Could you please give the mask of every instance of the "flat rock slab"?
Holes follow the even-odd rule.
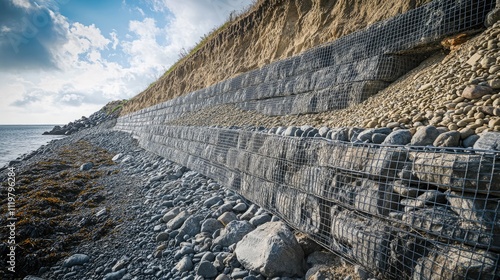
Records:
[[[461,192],[480,193],[493,195],[499,197],[500,195],[500,173],[496,170],[500,170],[500,164],[495,155],[483,154],[463,154],[428,152],[410,152],[409,157],[413,162],[412,171],[415,176],[422,181],[430,183],[444,189],[449,189]]]

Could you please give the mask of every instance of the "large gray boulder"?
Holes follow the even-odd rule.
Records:
[[[215,239],[213,243],[220,245],[224,247],[228,247],[233,244],[239,241],[248,233],[256,228],[247,221],[239,221],[235,220],[230,222],[221,232],[219,236]]]
[[[385,140],[381,143],[384,145],[405,145],[411,142],[412,136],[409,130],[397,130],[392,132],[385,138]]]
[[[270,222],[260,226],[256,229],[244,237],[237,245],[235,251],[238,260],[246,269],[258,272],[267,277],[283,277],[304,276],[304,254],[293,234],[283,222]]]

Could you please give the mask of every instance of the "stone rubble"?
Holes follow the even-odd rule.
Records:
[[[86,139],[101,147],[117,151],[113,158],[121,175],[112,179],[103,179],[111,195],[119,190],[122,182],[134,178],[136,185],[132,192],[137,192],[132,196],[124,194],[127,199],[123,205],[110,204],[100,208],[99,215],[108,219],[115,219],[120,221],[112,233],[95,242],[83,242],[72,248],[72,254],[49,267],[41,267],[38,273],[27,276],[23,279],[104,279],[108,280],[121,279],[243,279],[248,280],[257,279],[302,279],[310,266],[305,265],[306,256],[323,249],[316,245],[315,250],[306,255],[289,228],[279,221],[280,231],[286,232],[285,236],[266,229],[277,223],[280,219],[244,199],[212,180],[139,148],[122,133],[105,130],[97,131],[90,129],[59,141],[53,141],[47,146],[56,145],[62,147],[82,138]],[[238,249],[238,243],[250,233],[254,232],[256,226],[273,241],[277,238],[289,238],[283,244],[285,251],[273,248],[273,258],[264,261],[263,265],[267,267],[273,264],[276,257],[284,258],[279,271],[274,271],[269,278],[265,275],[240,262],[246,250]],[[336,274],[359,279],[352,265],[345,263],[337,266],[343,270]],[[220,221],[221,216],[230,216],[235,219],[225,225]],[[304,263],[303,267],[295,273],[289,274],[296,269],[294,262]],[[117,216],[118,208],[124,209],[126,216]],[[295,244],[294,251],[287,251],[287,244]],[[239,250],[241,252],[239,258],[235,252]],[[40,160],[37,156],[29,161]],[[291,258],[295,261],[290,262],[285,258]],[[181,176],[168,176],[176,173]]]

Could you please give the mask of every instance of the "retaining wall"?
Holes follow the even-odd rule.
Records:
[[[330,141],[320,138],[287,137],[250,131],[200,127],[173,127],[158,125],[139,126],[119,124],[116,128],[136,134],[144,148],[213,178],[287,221],[290,225],[309,234],[311,238],[323,245],[362,265],[380,278],[433,279],[495,279],[499,278],[500,226],[500,165],[498,154],[458,149],[444,152],[436,148],[421,149],[397,146],[382,146]]]
[[[243,109],[254,110],[271,115],[299,114],[320,112],[343,108],[361,102],[376,93],[419,64],[430,51],[440,48],[440,41],[446,36],[482,27],[487,14],[494,6],[495,0],[438,0],[385,21],[373,25],[332,42],[316,47],[297,56],[274,62],[259,69],[248,72],[206,88],[188,94],[141,110],[128,116],[132,118],[151,112],[160,123],[177,118],[183,113],[199,110],[208,106],[231,103]]]
[[[500,227],[500,166],[498,153],[460,149],[444,150],[437,148],[420,149],[415,147],[356,144],[316,138],[289,137],[250,131],[200,127],[176,127],[164,125],[166,121],[180,117],[183,113],[218,104],[232,103],[242,108],[273,115],[295,114],[339,109],[362,101],[386,86],[419,63],[427,51],[434,48],[444,36],[481,26],[494,1],[442,0],[430,4],[306,52],[302,55],[279,61],[182,97],[141,110],[118,119],[116,129],[133,133],[144,148],[213,178],[287,221],[292,226],[307,233],[320,244],[360,264],[381,278],[428,279],[499,279]]]

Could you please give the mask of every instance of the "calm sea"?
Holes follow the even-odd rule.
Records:
[[[59,139],[65,136],[42,135],[43,132],[51,130],[54,126],[52,125],[0,125],[0,167],[2,167],[12,160],[14,160],[21,155],[25,154],[37,149],[41,146],[49,142],[53,139]]]

